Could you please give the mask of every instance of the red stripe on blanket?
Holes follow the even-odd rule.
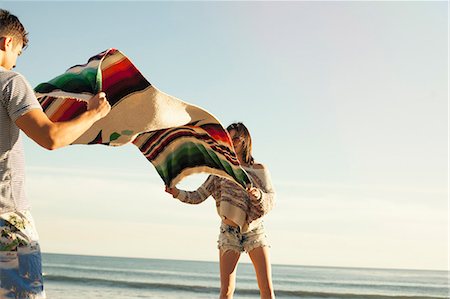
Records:
[[[232,143],[230,138],[228,134],[224,131],[222,127],[217,125],[210,125],[206,124],[208,125],[203,125],[201,126],[213,139],[222,141],[223,142],[230,146],[232,149]]]
[[[64,113],[59,119],[58,121],[67,121],[72,119],[78,116],[87,110],[87,103],[83,101],[74,100],[76,101],[72,103],[72,104]]]

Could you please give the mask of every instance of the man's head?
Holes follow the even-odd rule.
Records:
[[[7,11],[0,8],[0,60],[1,66],[7,69],[11,69],[15,66],[17,58],[21,53],[23,49],[27,46],[28,42],[28,34],[18,18]]]

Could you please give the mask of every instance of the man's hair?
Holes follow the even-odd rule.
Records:
[[[23,49],[27,47],[28,41],[28,34],[22,24],[16,16],[11,14],[8,10],[0,9],[0,37],[11,36],[17,38],[17,41],[14,41],[14,44],[18,45],[17,44],[20,39],[23,43]]]

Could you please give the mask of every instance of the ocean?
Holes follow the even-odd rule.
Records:
[[[49,299],[102,298],[114,299],[135,298],[160,298],[164,299],[187,298],[218,298],[219,290],[219,264],[215,262],[150,259],[89,256],[43,253],[43,268],[46,293]],[[449,298],[449,275],[447,271],[344,268],[278,265],[273,265],[273,281],[277,298],[303,298],[307,299],[324,298],[341,298],[382,299],[386,298],[405,299]],[[235,298],[260,298],[252,264],[240,263],[238,267]]]

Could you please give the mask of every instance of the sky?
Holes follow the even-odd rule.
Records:
[[[225,125],[242,120],[252,133],[254,158],[269,168],[277,194],[276,206],[265,219],[265,227],[271,243],[271,259],[273,264],[418,269],[448,269],[449,204],[448,193],[448,2],[412,2],[313,2],[83,2],[1,1],[1,6],[19,17],[29,32],[30,44],[19,59],[15,70],[25,75],[33,86],[57,76],[73,65],[85,63],[88,58],[108,48],[117,48],[130,58],[148,80],[162,91],[209,111]],[[27,167],[27,190],[44,252],[135,257],[218,261],[217,239],[220,222],[212,197],[200,205],[192,206],[179,202],[164,192],[164,184],[153,167],[132,144],[119,147],[73,145],[56,151],[46,151],[24,136]],[[200,185],[206,176],[198,175],[187,178],[179,187],[191,190]],[[250,262],[245,254],[241,261]]]

